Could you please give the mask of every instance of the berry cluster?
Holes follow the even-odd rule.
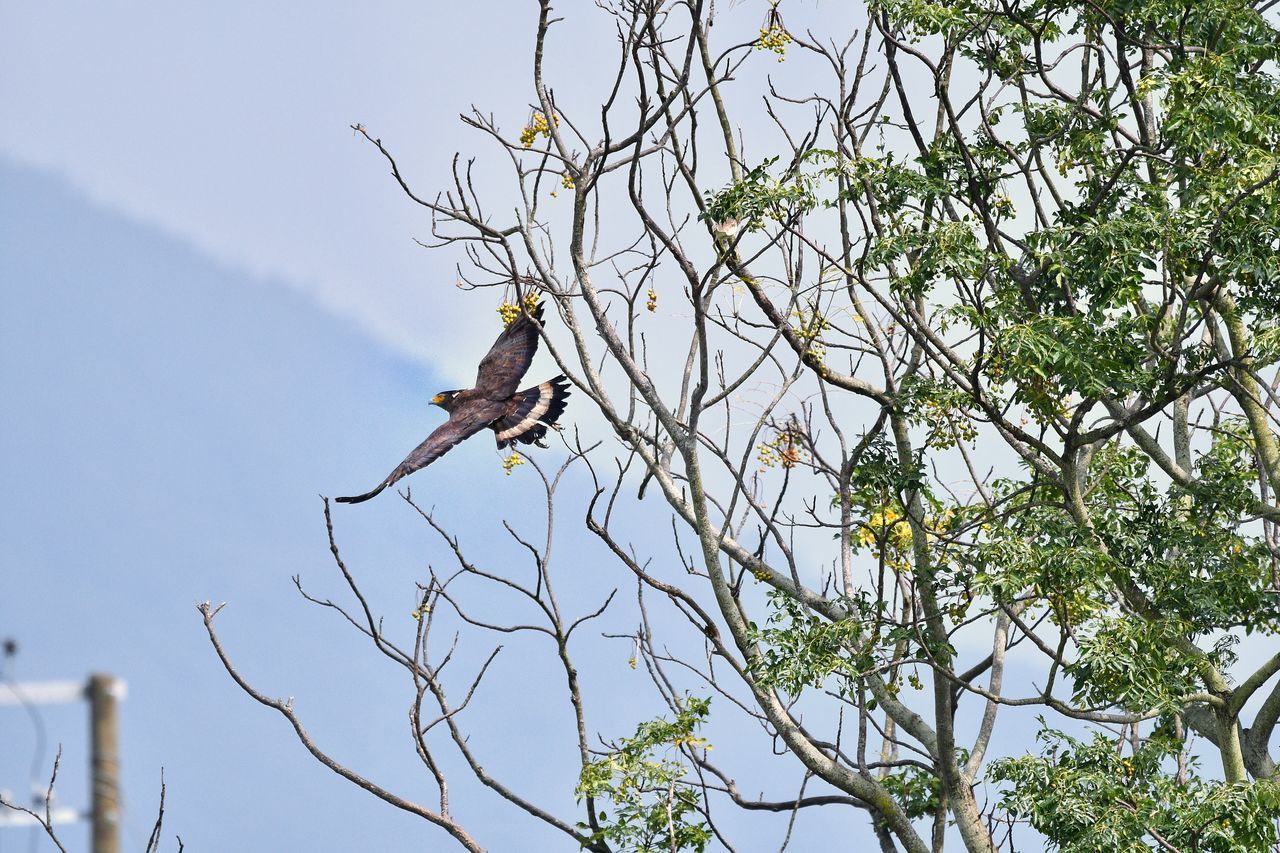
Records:
[[[566,189],[574,189],[576,185],[573,177],[570,173],[566,172],[561,175],[561,186]],[[549,194],[552,198],[557,197],[557,191],[554,187]]]
[[[521,144],[526,148],[530,148],[539,135],[550,138],[550,126],[545,115],[535,111],[528,124],[522,131],[520,135]],[[559,126],[558,115],[552,113],[552,121],[555,126]]]
[[[502,320],[504,327],[510,326],[522,313],[519,304],[505,301],[496,309]],[[529,294],[524,299],[524,303],[525,311],[529,313],[533,312],[539,302],[539,298],[537,294]]]
[[[780,62],[785,60],[786,47],[792,40],[790,33],[783,27],[777,24],[762,27],[756,45],[757,49],[764,50],[771,50],[777,54]]]
[[[505,473],[509,476],[516,467],[525,464],[525,461],[519,453],[513,453],[502,462]]]
[[[791,469],[811,458],[804,446],[803,435],[796,429],[781,430],[772,440],[761,445],[758,451],[758,460],[766,467],[772,467],[777,464],[786,469]]]
[[[924,397],[918,402],[921,407],[923,421],[931,425],[930,432],[925,442],[928,446],[941,449],[955,448],[959,443],[972,443],[978,438],[978,429],[962,411],[953,417],[953,409],[944,403]]]
[[[830,328],[830,324],[822,314],[816,311],[809,312],[797,311],[791,314],[797,319],[796,328],[797,336],[806,344],[805,355],[814,361],[820,363],[824,361],[827,353],[827,346],[821,339],[821,335]]]

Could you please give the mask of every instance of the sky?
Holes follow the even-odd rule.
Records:
[[[466,320],[477,312],[455,289],[454,259],[425,252],[412,239],[429,239],[429,218],[400,193],[377,151],[348,128],[360,122],[398,151],[406,177],[429,196],[446,184],[453,152],[482,149],[481,140],[456,118],[476,106],[511,128],[522,127],[528,113],[533,4],[315,3],[299,14],[295,3],[195,2],[23,3],[2,0],[0,36],[0,153],[20,164],[44,168],[64,177],[86,196],[183,240],[213,259],[295,289],[400,354],[465,375],[470,353],[448,356],[474,328]],[[574,57],[604,62],[608,46],[583,36],[575,40]],[[455,320],[423,335],[423,319],[443,314]]]
[[[432,787],[405,738],[410,685],[333,615],[300,600],[292,576],[322,598],[344,594],[327,549],[319,496],[366,490],[440,420],[425,402],[439,388],[462,386],[499,327],[490,306],[455,289],[454,257],[421,249],[430,223],[394,186],[378,154],[347,127],[358,121],[396,147],[410,179],[425,187],[442,185],[451,153],[477,143],[455,118],[474,103],[518,128],[527,113],[532,4],[326,4],[244,3],[23,3],[0,0],[0,365],[7,403],[0,410],[0,479],[0,635],[20,643],[2,675],[15,682],[77,679],[107,671],[129,685],[121,716],[125,849],[142,849],[155,817],[161,769],[167,782],[166,850],[181,836],[188,850],[405,850],[446,845],[444,835],[330,774],[306,755],[280,717],[242,694],[218,666],[195,611],[198,602],[228,603],[218,620],[221,638],[247,678],[270,696],[291,697],[316,741],[380,784],[430,804]],[[551,649],[512,641],[499,657],[467,723],[486,768],[563,814],[572,809],[576,764]],[[457,449],[415,489],[476,557],[503,571],[520,572],[521,551],[501,539],[501,518],[530,516],[528,533],[538,536],[538,489],[529,470],[505,477],[492,445],[474,441]],[[450,553],[411,510],[391,497],[334,512],[339,539],[372,602],[402,639],[411,638],[415,587],[430,566],[448,568]],[[58,744],[64,752],[57,799],[63,807],[86,808],[86,707],[75,704],[42,708],[38,728],[18,709],[0,707],[0,787],[20,800],[44,785]],[[595,677],[586,697],[597,734],[615,738],[659,711],[642,674],[629,669],[629,644],[584,642],[578,666]],[[594,544],[571,532],[559,547],[565,608],[586,613],[623,586],[600,631],[634,631],[633,591]],[[564,850],[564,839],[511,812],[455,765],[449,765],[455,812],[489,849]],[[801,782],[796,764],[762,755],[722,755],[755,790],[782,797]],[[590,28],[564,30],[576,48],[557,70],[589,89],[599,81],[579,70],[604,61]],[[862,813],[825,811],[799,824],[795,844],[833,830],[851,838],[866,830]],[[460,645],[455,678],[463,685],[495,644],[483,638]],[[28,830],[0,829],[0,851],[53,849]],[[580,515],[586,482],[572,471],[565,485],[569,513]],[[69,849],[86,849],[85,827],[61,829]],[[774,821],[744,815],[740,826],[781,835]],[[526,617],[513,602],[495,602],[494,618]]]

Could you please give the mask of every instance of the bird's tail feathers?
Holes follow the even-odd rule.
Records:
[[[566,376],[560,375],[531,388],[518,392],[520,402],[516,412],[499,420],[493,425],[496,435],[498,448],[502,449],[515,444],[533,444],[541,441],[549,428],[557,428],[557,422],[565,410],[571,390]]]

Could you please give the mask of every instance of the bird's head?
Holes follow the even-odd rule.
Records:
[[[450,411],[454,400],[460,392],[459,390],[442,391],[437,394],[431,399],[430,403],[440,407],[447,411]]]

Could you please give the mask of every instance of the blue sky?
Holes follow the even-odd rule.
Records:
[[[357,5],[314,2],[304,10],[286,2],[157,3],[132,0],[88,4],[63,0],[35,3],[0,0],[0,148],[10,160],[54,171],[89,197],[189,243],[210,258],[299,291],[395,351],[438,366],[455,380],[468,378],[470,353],[453,353],[472,330],[491,321],[454,289],[454,258],[421,250],[411,238],[429,238],[429,219],[401,195],[376,151],[347,128],[361,122],[398,151],[406,176],[428,196],[446,185],[453,152],[487,148],[456,117],[476,106],[511,128],[523,126],[532,94],[528,83],[534,3],[450,4],[378,0]],[[569,63],[604,61],[610,44],[589,39],[584,24],[599,15],[572,16],[564,32],[575,44]],[[555,67],[590,99],[595,78],[583,79],[576,63]],[[449,313],[454,321],[425,336],[420,319]],[[480,170],[481,185],[505,182],[506,174]]]
[[[345,850],[371,828],[351,823],[346,787],[316,769],[264,710],[240,699],[205,647],[194,606],[201,599],[227,600],[226,637],[258,680],[316,710],[316,725],[336,740],[354,736],[328,691],[366,697],[387,679],[363,663],[363,652],[300,605],[288,576],[317,577],[326,568],[317,494],[366,478],[385,466],[385,448],[405,445],[409,429],[430,424],[421,389],[431,379],[288,289],[226,270],[154,230],[87,204],[58,178],[5,164],[0,170],[0,278],[7,283],[0,359],[6,384],[4,482],[10,483],[0,527],[6,585],[0,624],[23,645],[13,670],[19,679],[72,678],[100,669],[129,681],[122,731],[130,836],[145,835],[161,765],[168,768],[172,827],[199,849],[292,846],[301,827]],[[51,739],[67,741],[64,801],[83,804],[83,721],[62,708],[49,724]],[[0,754],[23,759],[4,785],[23,790],[28,735],[22,717],[11,717]],[[369,558],[411,566],[409,542],[371,541]],[[390,813],[372,830],[390,843],[406,819]],[[386,504],[367,514],[387,518]]]

